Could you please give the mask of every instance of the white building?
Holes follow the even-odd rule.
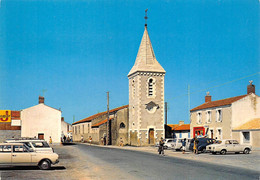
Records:
[[[21,111],[21,136],[24,137],[36,137],[40,139],[45,139],[48,143],[51,136],[53,143],[60,143],[61,133],[61,111],[57,109],[48,106],[44,104],[44,97],[39,96],[39,104],[32,107],[30,107]]]

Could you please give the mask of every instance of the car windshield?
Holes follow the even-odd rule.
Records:
[[[32,145],[36,148],[46,148],[50,147],[47,142],[43,142],[45,141],[41,142],[32,142]]]

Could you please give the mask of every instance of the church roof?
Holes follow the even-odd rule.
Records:
[[[163,68],[156,59],[152,46],[148,33],[146,25],[145,28],[141,42],[136,59],[134,66],[133,66],[128,75],[129,76],[134,73],[139,71],[152,72],[158,72],[165,73],[165,71]]]

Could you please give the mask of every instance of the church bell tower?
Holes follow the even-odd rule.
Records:
[[[145,24],[143,36],[141,42],[135,62],[134,66],[133,66],[128,75],[129,83],[129,144],[138,146],[153,145],[162,137],[164,137],[164,77],[166,72],[156,59],[152,46],[148,33],[147,28],[147,24]],[[147,21],[147,14],[145,18]]]

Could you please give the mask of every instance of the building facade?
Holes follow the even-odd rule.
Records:
[[[237,135],[238,129],[236,129],[246,123],[248,123],[254,119],[260,118],[260,110],[259,97],[255,93],[255,87],[251,82],[246,89],[248,90],[246,95],[243,95],[229,98],[215,101],[211,101],[211,97],[208,92],[205,98],[205,103],[201,105],[190,110],[191,126],[191,134],[194,138],[195,135],[202,136],[206,135],[213,138],[222,139],[235,139],[242,143],[245,141],[241,141],[241,137]],[[251,142],[248,141],[248,143],[254,146],[256,145],[251,141]],[[244,133],[246,137],[250,134],[248,130],[248,133]]]
[[[145,28],[135,63],[128,75],[129,83],[129,142],[131,145],[138,146],[152,145],[162,137],[164,137],[164,81],[165,71],[156,59],[152,46],[148,33],[147,29],[147,25],[145,25]]]
[[[61,133],[61,111],[57,109],[48,106],[44,104],[44,97],[39,96],[39,104],[28,108],[21,111],[21,117],[22,121],[21,126],[21,136],[24,137],[35,137],[41,139],[45,139],[48,143],[51,136],[53,143],[60,143]]]

